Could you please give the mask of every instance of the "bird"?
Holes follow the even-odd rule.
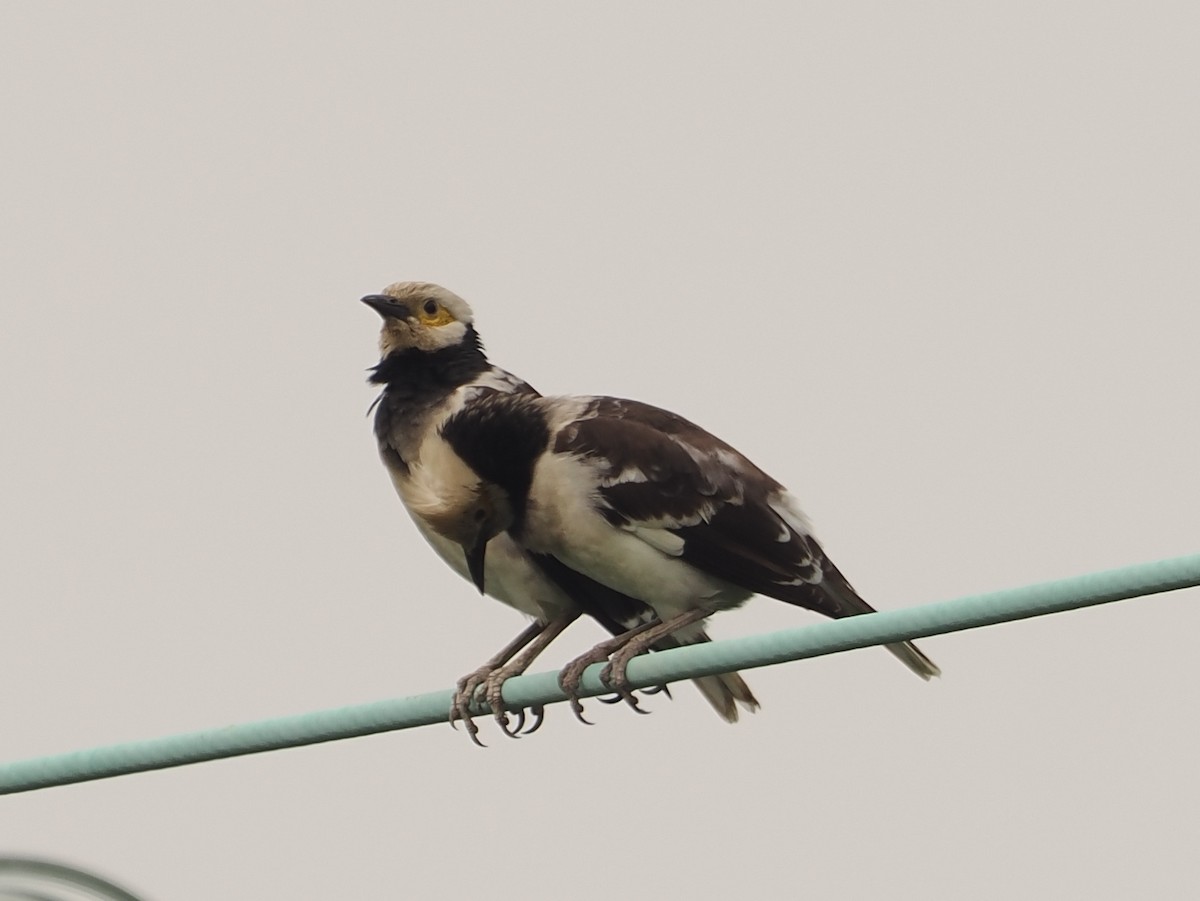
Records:
[[[481,745],[470,709],[480,693],[504,734],[516,735],[525,719],[521,710],[516,727],[510,730],[502,698],[503,681],[522,672],[563,630],[585,613],[616,637],[656,626],[655,611],[645,603],[602,584],[548,556],[521,547],[507,531],[525,494],[481,477],[478,466],[498,465],[510,473],[537,452],[536,436],[514,436],[503,444],[473,445],[470,430],[456,429],[456,440],[470,444],[473,463],[443,435],[447,422],[494,397],[541,397],[528,383],[488,362],[469,304],[453,292],[429,282],[398,282],[360,299],[382,317],[378,361],[367,380],[383,389],[374,404],[374,431],[380,456],[395,489],[421,535],[454,571],[494,598],[532,618],[530,625],[479,667],[458,680],[451,704],[450,723],[461,720],[472,741]],[[721,717],[730,723],[738,719],[738,706],[754,711],[759,703],[739,674],[701,676],[693,681]],[[661,650],[710,640],[701,624],[663,637],[646,647]],[[624,691],[621,696],[640,712],[635,697]]]
[[[630,660],[658,642],[703,624],[713,613],[738,607],[758,593],[835,619],[875,612],[828,557],[795,496],[735,448],[680,415],[638,401],[604,396],[545,396],[529,392],[492,393],[454,411],[440,425],[441,438],[502,499],[503,513],[495,525],[524,550],[651,607],[658,621],[603,642],[562,670],[560,682],[580,716],[578,689],[584,667],[607,659],[600,678],[627,700],[631,698],[626,669]],[[926,681],[941,674],[937,665],[910,641],[885,645],[908,668]]]

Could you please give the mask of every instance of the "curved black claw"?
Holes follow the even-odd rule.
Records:
[[[594,723],[586,719],[583,715],[584,708],[581,702],[578,698],[573,696],[570,701],[571,709],[576,719],[580,722],[591,727]]]
[[[456,696],[452,702],[448,720],[450,726],[454,731],[458,731],[457,721],[461,718],[464,722],[469,721],[470,716],[469,711],[465,711],[461,708],[458,696]]]
[[[527,719],[523,708],[515,712],[516,716],[516,724],[510,729],[508,716],[505,712],[496,717],[498,723],[502,732],[509,737],[515,739],[521,737],[521,732]]]
[[[589,662],[582,657],[571,663],[560,672],[558,682],[561,689],[567,696],[573,714],[578,721],[587,725],[595,725],[583,716],[583,706],[578,695],[582,674]]]
[[[544,716],[545,710],[543,705],[538,705],[529,709],[534,717],[534,722],[528,729],[523,732],[524,735],[530,735],[537,731],[541,726],[544,721]]]
[[[461,700],[462,696],[460,688],[455,694],[452,700],[448,721],[451,728],[455,731],[458,729],[457,720],[461,719],[465,721],[469,719],[470,715],[469,710],[464,708]]]
[[[614,674],[613,665],[610,661],[599,674],[601,681],[615,690],[619,699],[624,700],[631,709],[640,714],[648,714],[652,711],[641,708],[635,694],[623,683],[624,669],[620,670],[617,679],[617,685],[612,685]]]
[[[668,698],[673,698],[668,686],[666,684],[639,689],[643,696],[651,696],[663,693]],[[610,696],[597,696],[596,700],[605,704],[612,705],[620,703],[628,700],[619,693],[615,693]],[[641,712],[651,712],[649,711],[638,711]]]
[[[461,719],[468,736],[473,743],[482,748],[487,747],[478,737],[479,730],[478,726],[474,723],[469,711],[461,710],[457,704],[452,707],[450,714],[449,721],[452,728],[457,731],[456,719]]]
[[[478,737],[479,729],[474,722],[468,707],[460,704],[457,697],[449,715],[449,723],[452,729],[457,730],[456,720],[461,720],[471,741],[480,747],[487,747]]]
[[[449,725],[457,732],[457,721],[461,720],[468,735],[475,744],[481,747],[487,747],[478,737],[479,729],[474,722],[470,707],[479,686],[476,673],[460,681],[453,697],[449,717]]]
[[[652,711],[640,707],[639,703],[634,694],[632,692],[623,698],[631,709],[638,714],[649,715]]]

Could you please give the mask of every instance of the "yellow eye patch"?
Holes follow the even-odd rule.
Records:
[[[420,319],[422,323],[428,326],[441,326],[455,321],[454,317],[443,307],[439,305],[432,313],[423,308],[420,312]]]

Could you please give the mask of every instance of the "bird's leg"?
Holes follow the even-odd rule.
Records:
[[[634,696],[628,686],[626,671],[629,661],[650,649],[655,642],[672,634],[679,629],[703,620],[709,615],[709,611],[701,609],[692,609],[661,623],[655,623],[650,627],[631,637],[622,647],[613,652],[610,660],[600,674],[600,679],[608,684],[623,697],[630,699]]]
[[[546,624],[540,633],[517,655],[505,664],[496,668],[484,680],[484,695],[501,730],[511,737],[517,737],[524,724],[524,710],[519,712],[517,725],[510,731],[502,693],[503,684],[506,680],[524,672],[555,638],[580,616],[580,611],[568,612]],[[544,712],[543,708],[539,706],[532,709],[537,721],[528,732],[532,733],[540,726]]]
[[[477,669],[458,680],[452,702],[449,717],[449,723],[454,729],[456,720],[461,719],[471,740],[479,746],[484,746],[478,738],[478,728],[473,722],[470,708],[479,687],[485,683],[487,678],[536,638],[548,627],[548,623],[534,622],[529,625],[513,640]]]
[[[584,671],[592,664],[603,662],[637,637],[660,625],[657,620],[636,627],[620,635],[597,644],[594,648],[567,664],[559,674],[559,685],[570,700],[571,708],[577,719],[585,724],[592,725],[583,715],[583,707],[578,695],[579,688]],[[639,707],[636,699],[631,692],[625,691],[620,694],[629,703],[631,707],[640,713],[648,712]]]

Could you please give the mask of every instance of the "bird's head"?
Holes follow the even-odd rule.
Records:
[[[424,282],[399,282],[386,287],[382,293],[364,296],[361,301],[376,310],[383,320],[380,338],[381,358],[411,349],[430,353],[462,343],[473,323],[473,313],[466,301],[441,286]]]

